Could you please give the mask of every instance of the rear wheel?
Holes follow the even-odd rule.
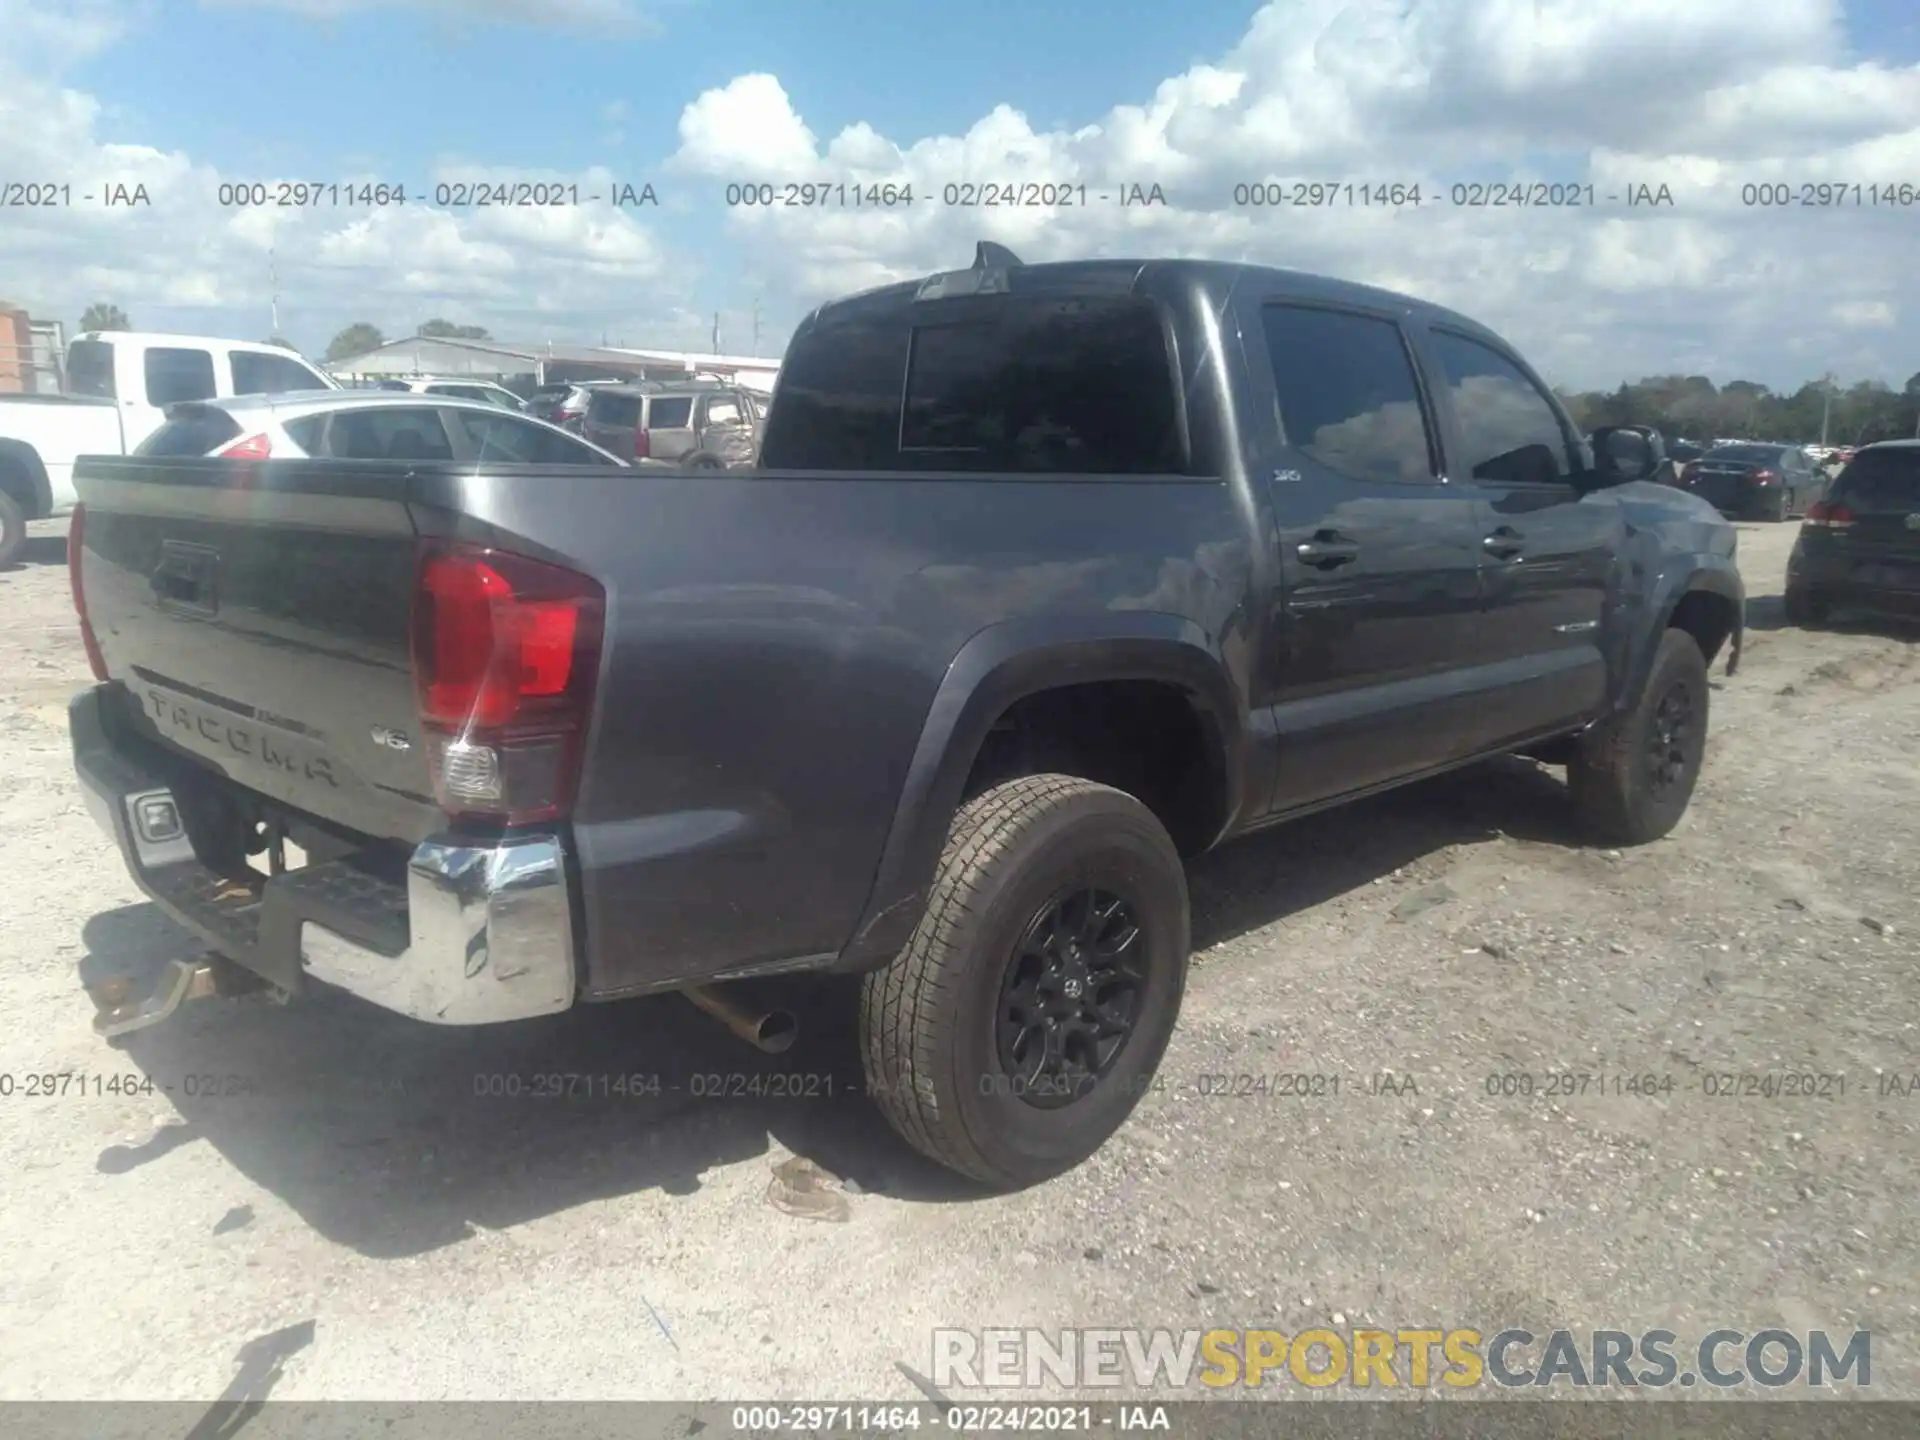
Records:
[[[1646,685],[1633,709],[1606,722],[1589,735],[1568,770],[1569,788],[1576,808],[1587,827],[1601,839],[1615,844],[1638,845],[1662,838],[1676,826],[1688,807],[1704,759],[1709,711],[1707,664],[1695,640],[1682,630],[1668,629],[1662,635]]]
[[[24,512],[13,496],[0,490],[0,570],[13,565],[25,547],[27,536],[27,523]]]
[[[911,1145],[944,1166],[997,1188],[1017,1188],[1063,1173],[1091,1156],[1125,1121],[1151,1083],[1179,1013],[1190,943],[1186,879],[1176,848],[1156,817],[1131,795],[1077,777],[1052,774],[1015,779],[981,794],[957,812],[919,927],[895,961],[863,982],[861,1032],[868,1086],[887,1119]]]

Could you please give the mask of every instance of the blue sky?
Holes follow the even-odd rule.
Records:
[[[747,314],[758,304],[768,351],[808,306],[845,289],[960,262],[983,233],[1029,254],[1202,253],[1327,269],[1463,305],[1585,384],[1661,367],[1797,379],[1815,358],[1843,369],[1912,371],[1913,266],[1920,212],[1762,215],[1733,204],[1742,180],[1920,180],[1920,4],[1899,0],[1298,0],[1271,5],[971,0],[713,5],[695,0],[73,0],[100,35],[62,31],[39,0],[0,0],[0,34],[45,34],[46,55],[12,75],[0,49],[0,174],[152,177],[155,219],[29,216],[0,239],[12,299],[57,313],[108,297],[156,327],[260,331],[270,298],[266,249],[275,246],[283,329],[310,352],[353,318],[399,332],[433,313],[486,324],[504,336],[697,346],[719,309],[725,349],[750,349]],[[1237,176],[1595,179],[1693,182],[1692,210],[1630,225],[1595,213],[1400,219],[1351,212],[1253,220],[1216,200],[1149,217],[928,214],[894,223],[818,213],[758,224],[719,203],[728,179],[838,176],[823,147],[851,126],[871,127],[924,178],[1185,180],[1191,194],[1224,195]],[[206,197],[217,180],[380,176],[421,188],[461,163],[524,178],[576,179],[592,168],[657,186],[666,208],[606,226],[597,215],[536,233],[493,216],[367,227],[345,212],[275,221],[213,212]],[[1810,301],[1826,307],[1829,338],[1779,345],[1783,317]],[[1171,98],[1145,122],[1114,107],[1151,106],[1163,84]],[[699,111],[712,123],[683,146],[682,120]]]

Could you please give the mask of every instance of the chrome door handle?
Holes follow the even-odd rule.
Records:
[[[1305,564],[1320,569],[1330,569],[1357,560],[1360,546],[1352,542],[1329,537],[1299,543],[1296,548],[1296,553]]]

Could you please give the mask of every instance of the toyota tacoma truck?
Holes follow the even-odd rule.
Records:
[[[427,1023],[478,1026],[677,990],[767,1049],[791,1039],[790,1015],[754,999],[800,975],[860,976],[860,1031],[871,1094],[901,1136],[940,1163],[992,1186],[1017,1187],[1073,1168],[1124,1122],[1156,1070],[1180,1010],[1191,933],[1183,858],[1258,829],[1508,751],[1567,766],[1572,807],[1602,844],[1654,842],[1681,821],[1704,756],[1711,662],[1737,663],[1745,608],[1732,528],[1701,500],[1646,482],[1656,457],[1633,430],[1580,435],[1549,388],[1500,336],[1446,309],[1359,285],[1247,265],[1176,260],[1029,264],[984,243],[971,267],[830,302],[801,323],[785,359],[757,467],[724,473],[386,461],[85,458],[71,537],[72,587],[97,684],[73,700],[70,725],[80,783],[145,893],[206,943],[210,958],[106,1012],[105,1028],[138,1026],[237,975],[283,999],[329,984]]]
[[[65,390],[59,394],[0,395],[0,569],[14,562],[25,543],[27,522],[69,514],[75,500],[72,471],[80,454],[127,454],[164,423],[166,407],[174,403],[241,395],[338,388],[338,383],[292,352],[276,346],[185,335],[121,332],[84,332],[70,343],[65,358]]]

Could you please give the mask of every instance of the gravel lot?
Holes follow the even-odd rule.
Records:
[[[68,763],[64,702],[87,676],[70,612],[59,527],[38,527],[25,564],[0,576],[1,993],[0,1208],[0,1399],[211,1398],[264,1358],[282,1357],[274,1398],[921,1398],[900,1366],[929,1370],[933,1326],[1435,1326],[1672,1329],[1686,1342],[1714,1328],[1874,1330],[1873,1394],[1920,1399],[1915,1350],[1919,1099],[1880,1094],[1887,1077],[1920,1073],[1920,667],[1911,635],[1785,629],[1777,602],[1794,526],[1745,526],[1741,542],[1754,626],[1740,675],[1715,678],[1712,750],[1690,817],[1669,841],[1621,855],[1576,844],[1556,775],[1513,761],[1228,846],[1193,867],[1199,957],[1163,1087],[1094,1163],[1014,1198],[979,1198],[909,1154],[862,1099],[695,1099],[688,1076],[778,1070],[853,1078],[849,1027],[821,1021],[780,1061],[757,1056],[676,998],[479,1033],[418,1027],[342,997],[289,1008],[206,1001],[116,1051],[94,1037],[76,966],[153,964],[193,948],[145,902],[83,810]],[[683,1090],[642,1098],[479,1098],[487,1076],[654,1072]],[[768,1202],[773,1168],[796,1154],[847,1180],[842,1224],[798,1216]],[[1671,1076],[1667,1094],[1490,1097],[1490,1074]],[[1203,1075],[1338,1073],[1339,1097],[1205,1096]],[[1716,1075],[1789,1070],[1844,1076],[1844,1096],[1709,1095]],[[63,1096],[28,1096],[28,1075],[90,1076]],[[94,1093],[122,1072],[152,1078],[153,1094]],[[1386,1071],[1418,1093],[1367,1094]]]

